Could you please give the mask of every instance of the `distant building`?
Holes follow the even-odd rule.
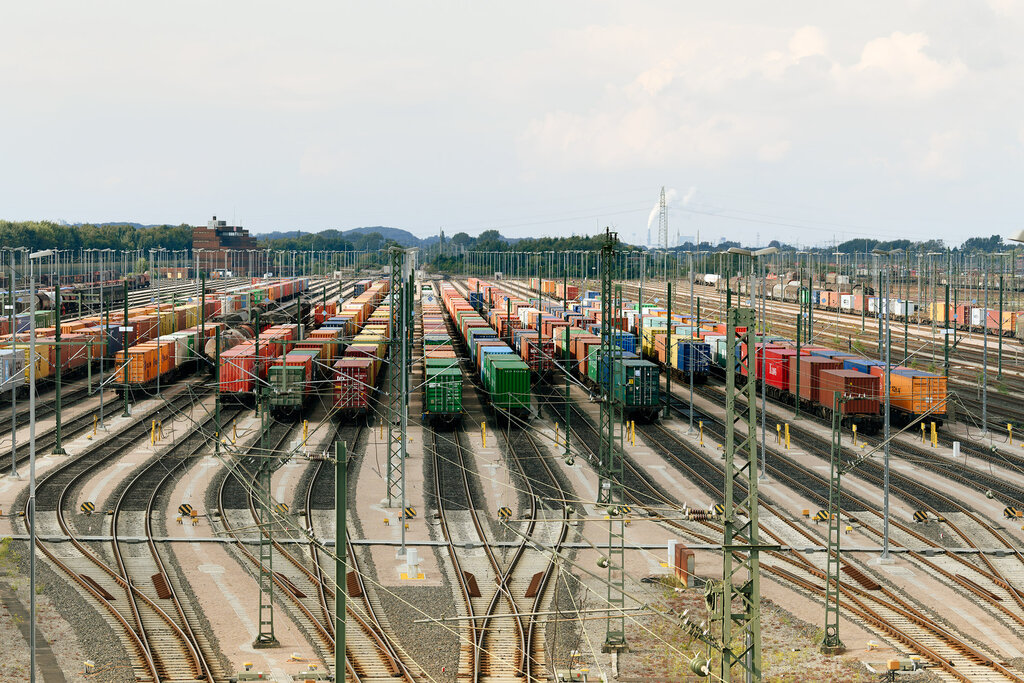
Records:
[[[239,226],[229,226],[226,221],[219,220],[214,215],[206,226],[193,226],[193,251],[199,261],[200,270],[210,273],[218,269],[229,270],[235,275],[250,275],[249,270],[250,257],[245,251],[258,249],[256,240],[247,230]]]

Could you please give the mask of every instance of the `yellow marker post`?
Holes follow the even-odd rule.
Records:
[[[485,449],[487,447],[486,440],[486,422],[482,423],[481,431],[482,437],[482,444]]]
[[[559,445],[559,423],[555,422],[555,432],[554,441],[556,446]]]
[[[931,442],[933,448],[937,447],[937,429],[936,424],[933,420],[930,424],[931,424]]]
[[[1012,423],[1007,423],[1007,427],[1009,438],[1009,445],[1012,446],[1013,444],[1013,432]]]
[[[853,439],[853,445],[856,446],[857,444],[857,425],[853,423],[852,427]]]
[[[926,426],[924,422],[921,422],[921,442],[924,443],[926,439]]]
[[[155,444],[155,439],[156,421],[152,419],[151,426],[151,445]]]
[[[303,420],[303,434],[302,445],[305,446],[307,441],[308,433],[308,420]]]
[[[776,427],[777,431],[777,438],[776,442],[777,444],[781,444],[781,424],[777,423]]]
[[[789,426],[787,422],[785,425],[785,449],[788,450],[790,446],[790,439]]]
[[[94,437],[97,433],[97,419],[98,419],[96,415],[94,415],[93,428],[93,435]],[[1011,445],[1012,443],[1012,438],[1011,440]]]
[[[237,421],[233,419],[232,426],[232,444],[234,445],[237,440]]]
[[[700,446],[703,446],[703,421],[699,421],[699,442]]]

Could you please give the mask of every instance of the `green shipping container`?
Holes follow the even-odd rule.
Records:
[[[286,366],[276,365],[269,368],[268,375],[268,381],[271,386],[271,390],[269,402],[272,408],[301,408],[304,398],[305,368],[298,366]]]
[[[425,393],[425,415],[458,415],[462,413],[462,373],[458,367],[450,368],[432,368],[428,366],[426,374]]]
[[[516,356],[509,354],[490,354],[485,357],[482,372],[483,385],[489,394],[493,405],[502,410],[522,413],[531,411],[531,397],[530,370],[526,363]]]
[[[426,358],[425,362],[427,370],[441,368],[459,368],[459,360],[456,358]]]
[[[659,391],[660,373],[658,366],[648,361],[629,359],[614,363],[615,375],[614,391],[616,398],[622,401],[625,407],[630,408],[654,407],[660,405],[660,395]]]

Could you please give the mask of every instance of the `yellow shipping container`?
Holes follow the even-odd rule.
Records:
[[[655,336],[659,334],[667,334],[667,327],[648,327],[643,329],[641,345],[644,353],[650,355],[655,355]]]
[[[166,310],[159,313],[159,331],[160,335],[169,335],[176,331],[175,329],[175,312]]]
[[[892,406],[913,414],[920,415],[932,410],[934,415],[946,415],[947,381],[945,377],[932,375],[920,376],[906,376],[893,371],[890,375],[890,384],[891,390],[890,401]]]
[[[931,302],[927,307],[928,317],[938,323],[945,323],[945,309],[946,311],[945,303],[939,303]]]
[[[37,380],[50,377],[53,373],[53,369],[50,363],[48,347],[43,345],[38,345],[36,349],[36,365],[35,374]],[[31,349],[28,343],[16,344],[15,348],[23,351],[26,360],[25,371],[25,377],[27,382],[30,378]]]

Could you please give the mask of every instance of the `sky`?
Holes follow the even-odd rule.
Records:
[[[774,240],[813,246],[860,237],[963,240],[974,235],[1009,234],[1021,227],[1017,202],[1024,165],[1024,2],[1005,0],[830,3],[533,1],[215,2],[75,2],[5,3],[0,64],[0,219],[203,224],[213,214],[258,232],[387,225],[424,235],[493,229],[514,237],[591,234],[611,225],[626,241],[644,244],[661,187],[667,188],[670,238],[734,239],[756,247]]]

